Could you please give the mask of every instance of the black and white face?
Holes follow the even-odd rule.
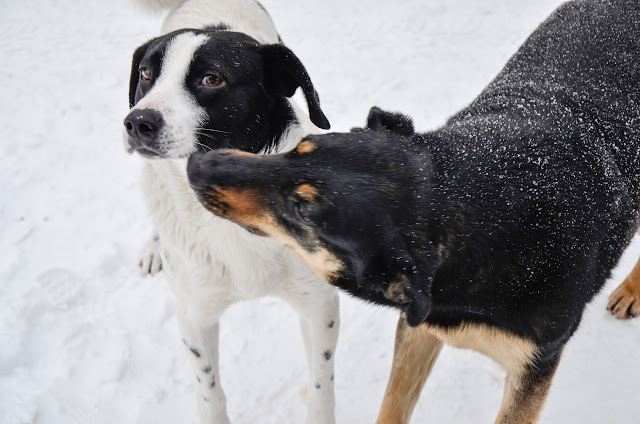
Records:
[[[185,158],[198,150],[205,151],[220,148],[232,148],[256,153],[271,146],[296,118],[285,98],[292,96],[298,87],[302,88],[309,105],[311,121],[321,128],[328,128],[328,123],[319,106],[317,96],[305,69],[295,55],[283,45],[261,45],[247,35],[229,31],[181,30],[151,40],[137,49],[133,57],[129,95],[131,109],[124,121],[126,146],[130,152],[136,151],[147,158]]]

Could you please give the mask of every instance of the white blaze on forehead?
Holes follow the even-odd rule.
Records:
[[[158,147],[169,157],[183,157],[195,151],[197,138],[196,131],[206,118],[206,113],[186,87],[186,77],[196,52],[202,45],[206,43],[209,37],[203,34],[196,34],[188,32],[175,36],[169,43],[161,62],[161,67],[159,76],[151,90],[137,103],[133,109],[153,109],[160,112],[164,121],[164,125],[158,138]]]

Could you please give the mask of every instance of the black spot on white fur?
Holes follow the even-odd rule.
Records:
[[[330,360],[332,356],[332,352],[330,350],[326,350],[328,351],[325,351],[323,355],[326,361]]]

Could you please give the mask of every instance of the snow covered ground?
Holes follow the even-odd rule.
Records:
[[[162,19],[133,9],[127,0],[111,0],[99,6],[93,1],[0,0],[0,158],[0,423],[195,423],[194,382],[177,332],[172,299],[163,275],[143,279],[137,269],[137,254],[151,229],[139,194],[140,157],[125,155],[120,136],[126,110],[130,55],[136,46],[157,33]],[[323,107],[336,131],[363,124],[369,107],[375,105],[412,114],[420,130],[431,129],[474,98],[528,35],[558,4],[558,0],[358,0],[264,0],[285,42],[302,58],[321,96]],[[640,240],[635,239],[601,295],[590,306],[580,329],[566,349],[541,420],[545,423],[640,423],[640,321],[618,321],[605,311],[607,297],[632,267],[640,254]],[[221,329],[221,378],[227,394],[230,416],[235,423],[302,423],[306,367],[296,314],[277,298],[238,304],[224,314]],[[391,363],[396,313],[342,296],[342,329],[336,357],[337,418],[339,423],[371,423],[377,414]],[[502,396],[503,371],[488,359],[472,352],[445,347],[417,405],[413,422],[492,423]]]

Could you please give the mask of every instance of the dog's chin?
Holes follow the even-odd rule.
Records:
[[[138,147],[134,149],[131,151],[135,151],[143,157],[147,159],[158,159],[167,158],[167,156],[166,155],[151,149],[144,147]]]

